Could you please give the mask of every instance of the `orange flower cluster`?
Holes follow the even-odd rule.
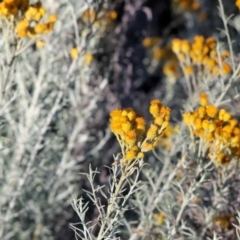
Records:
[[[198,70],[207,74],[211,74],[212,76],[216,77],[220,75],[227,75],[231,73],[232,69],[229,63],[226,62],[226,60],[230,55],[229,51],[223,50],[219,56],[216,50],[217,43],[215,38],[210,37],[205,39],[203,36],[195,36],[192,43],[188,40],[174,39],[172,41],[172,50],[176,55],[182,67],[184,74],[189,75],[193,75],[195,70]]]
[[[209,104],[207,95],[203,92],[200,96],[200,105],[198,109],[193,112],[183,113],[183,119],[184,123],[188,126],[192,134],[202,139],[206,145],[206,146],[209,151],[209,157],[215,162],[219,164],[225,164],[230,163],[231,159],[240,157],[240,125],[237,120],[230,113],[224,109],[218,109],[216,106]]]
[[[0,3],[0,16],[10,19],[10,16],[13,16],[16,21],[15,22],[16,25],[15,28],[17,35],[21,38],[30,37],[34,37],[40,34],[47,34],[53,30],[54,24],[57,20],[57,16],[54,14],[50,15],[45,22],[41,22],[46,13],[46,9],[43,7],[41,2],[39,1],[34,4],[29,4],[29,0],[5,0]]]
[[[149,111],[152,116],[152,123],[150,127],[146,130],[146,122],[144,118],[138,114],[131,108],[121,110],[117,109],[113,110],[110,114],[110,127],[111,131],[115,134],[119,143],[121,147],[123,156],[125,160],[131,161],[135,159],[141,159],[144,157],[144,153],[153,149],[156,145],[158,139],[169,123],[170,113],[170,109],[163,106],[159,100],[152,100],[150,106]]]

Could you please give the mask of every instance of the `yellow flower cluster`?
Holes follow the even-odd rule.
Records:
[[[210,37],[205,39],[203,36],[195,36],[192,42],[188,40],[174,39],[172,41],[172,50],[176,55],[182,67],[184,74],[189,75],[193,75],[195,70],[198,70],[202,72],[207,74],[211,74],[212,76],[216,77],[220,75],[227,75],[231,73],[232,69],[230,64],[225,61],[230,55],[229,51],[225,50],[221,52],[220,57],[216,50],[217,43],[215,38]]]
[[[138,114],[131,108],[121,110],[117,109],[113,110],[110,114],[110,127],[111,131],[115,134],[120,145],[122,150],[123,158],[128,161],[131,161],[135,159],[141,159],[144,157],[144,153],[153,149],[156,145],[158,139],[169,123],[170,113],[170,109],[162,105],[162,103],[158,100],[152,100],[150,106],[149,111],[152,116],[152,123],[150,127],[146,130],[146,121],[143,117]]]
[[[230,163],[231,159],[240,157],[240,125],[237,120],[230,113],[224,109],[219,109],[215,106],[208,103],[208,97],[204,92],[200,96],[200,105],[198,109],[193,112],[183,113],[183,119],[184,123],[189,127],[191,134],[192,134],[202,139],[206,146],[209,151],[209,157],[216,163],[221,164],[225,164]]]
[[[14,16],[16,26],[15,27],[16,32],[18,37],[22,38],[29,37],[34,37],[40,34],[47,34],[53,30],[54,24],[57,20],[57,16],[54,14],[50,15],[45,22],[41,21],[46,14],[46,9],[43,7],[41,2],[39,1],[34,4],[29,4],[29,0],[5,0],[0,3],[0,16],[5,16],[8,20],[10,16]]]

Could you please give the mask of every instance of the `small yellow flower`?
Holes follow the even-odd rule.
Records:
[[[193,122],[191,116],[192,116],[191,113],[183,113],[182,117],[183,115],[183,121],[187,126],[191,126],[191,125]]]
[[[226,110],[224,109],[220,109],[219,112],[219,120],[223,120],[223,117],[226,112]]]
[[[186,60],[186,58],[185,54],[180,52],[181,53],[177,53],[177,57],[180,62],[182,62]]]
[[[202,106],[206,106],[208,103],[208,97],[205,93],[201,93],[200,96],[200,105]]]
[[[227,75],[231,73],[232,69],[230,65],[231,64],[225,63],[224,63],[222,67],[222,71],[224,75]]]
[[[58,18],[56,14],[52,14],[48,17],[47,22],[51,23],[55,23],[58,19]]]
[[[228,113],[225,109],[221,109],[219,112],[219,119],[225,122],[228,122],[229,121],[231,117],[230,113]]]
[[[188,40],[182,40],[181,45],[181,51],[186,54],[188,54],[189,53],[191,48],[190,43]]]
[[[194,42],[197,43],[201,43],[201,45],[204,41],[205,40],[203,36],[202,35],[198,35],[194,37]]]
[[[108,18],[112,20],[116,20],[118,16],[117,12],[115,11],[109,11],[107,15]]]
[[[170,108],[166,107],[163,106],[160,110],[160,115],[165,119],[163,120],[169,121],[170,114],[171,112]]]
[[[144,142],[141,146],[141,148],[142,152],[146,152],[151,151],[154,147],[152,143]]]
[[[211,49],[215,49],[217,44],[217,42],[215,38],[211,37],[210,37],[206,39],[206,43],[209,48]]]
[[[230,120],[231,116],[231,114],[227,112],[223,115],[223,121],[228,122]]]
[[[158,213],[153,214],[153,217],[157,225],[162,225],[165,219],[165,214],[162,212]]]
[[[22,38],[26,37],[28,33],[28,29],[30,24],[28,20],[24,19],[19,21],[18,22],[16,26],[16,32],[19,37]]]
[[[205,120],[202,121],[202,127],[204,130],[208,130],[209,126],[209,121],[205,119]]]
[[[211,122],[210,122],[208,126],[208,131],[210,132],[214,132],[216,128],[216,127],[215,123]]]
[[[198,109],[198,113],[200,118],[203,118],[205,115],[206,111],[206,107],[200,106]]]
[[[144,130],[145,132],[146,123],[145,119],[142,117],[138,117],[135,119],[136,125],[136,129],[143,132]]]
[[[203,136],[204,130],[202,129],[196,129],[194,132],[195,135],[199,137],[202,137]]]
[[[204,137],[206,140],[206,141],[210,142],[213,141],[214,138],[212,133],[211,132],[207,132]]]
[[[184,73],[187,75],[191,75],[189,76],[193,75],[194,71],[193,67],[191,66],[185,66],[184,69]]]
[[[39,23],[34,26],[34,30],[37,34],[41,34],[45,32],[47,28],[47,25],[43,23]]]
[[[157,136],[157,132],[159,128],[159,127],[153,124],[152,124],[148,130],[147,133],[147,139],[153,139]]]
[[[202,54],[204,55],[208,54],[209,50],[209,49],[206,45],[205,47],[204,45]]]
[[[164,121],[161,126],[161,131],[168,127],[169,123],[168,119],[167,121]]]
[[[72,48],[70,52],[70,53],[72,59],[76,59],[78,56],[78,48]]]
[[[143,159],[144,157],[144,153],[143,152],[139,152],[137,156],[138,159]]]
[[[114,109],[116,110],[111,111],[111,112],[110,114],[111,118],[115,119],[113,118],[120,118],[122,113],[122,110],[118,109]]]
[[[239,135],[240,133],[240,128],[239,127],[235,127],[233,130],[233,132],[235,135]]]
[[[131,121],[135,120],[136,117],[136,113],[132,110],[130,110],[127,115],[128,119]]]
[[[155,100],[151,101],[151,102],[149,110],[150,114],[154,115],[152,116],[157,116],[160,112],[160,110],[162,106],[161,102],[157,100]]]
[[[161,126],[163,124],[164,120],[163,116],[160,115],[154,118],[154,124],[155,124],[159,126]]]
[[[130,161],[135,160],[133,159],[137,157],[137,156],[136,152],[132,150],[130,150],[126,152],[126,157],[125,155],[126,160]]]
[[[217,107],[213,105],[209,105],[207,106],[206,107],[206,112],[209,117],[214,118],[216,115],[218,111]]]
[[[124,132],[128,132],[130,129],[131,131],[132,125],[129,121],[127,121],[122,124],[122,129]]]
[[[25,13],[25,18],[30,21],[33,20],[34,20],[35,17],[38,12],[37,8],[36,8],[32,6],[31,5]]]
[[[224,126],[222,130],[225,132],[226,132],[230,134],[231,134],[233,129],[232,128],[230,125],[225,125],[227,126]]]
[[[125,133],[125,139],[124,139],[126,143],[129,147],[131,147],[135,144],[137,139],[137,135],[135,131],[133,130],[129,130],[129,131]]]
[[[238,123],[237,119],[233,118],[230,120],[229,119],[229,123],[232,128],[234,128],[237,124]]]
[[[182,43],[180,39],[176,38],[172,40],[172,51],[176,54],[180,53],[181,49],[181,45]]]
[[[213,48],[210,52],[210,57],[213,58],[217,58],[218,54],[217,56],[217,51],[214,49]]]
[[[197,117],[194,122],[194,125],[195,129],[201,129],[202,127],[202,119]]]
[[[216,61],[217,60],[215,60],[211,58],[209,58],[206,63],[206,66],[210,69],[211,69],[218,65]]]
[[[111,131],[115,134],[119,134],[119,135],[123,134],[121,122],[117,121],[113,121],[112,123],[111,121],[110,127]]]
[[[85,59],[84,63],[88,65],[93,62],[94,58],[94,56],[93,55],[88,53],[88,54],[85,55]]]

